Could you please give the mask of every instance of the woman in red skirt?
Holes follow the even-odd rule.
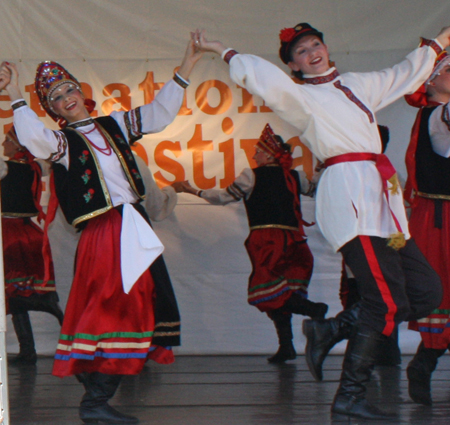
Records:
[[[247,211],[250,233],[245,243],[253,268],[248,285],[248,302],[269,316],[273,320],[279,340],[279,348],[276,354],[267,359],[271,363],[282,363],[296,358],[296,352],[292,342],[293,338],[291,322],[292,314],[299,314],[315,318],[324,318],[328,309],[327,304],[310,302],[307,298],[307,292],[313,268],[313,257],[308,245],[304,231],[300,205],[300,193],[312,196],[315,188],[307,179],[295,170],[291,170],[292,158],[289,145],[284,143],[280,136],[274,134],[268,123],[255,147],[254,159],[257,165],[255,169],[246,168],[229,187],[223,190],[212,189],[199,191],[190,186],[188,182],[183,183],[184,191],[198,196],[213,204],[222,205],[243,200]]]
[[[432,373],[437,365],[438,358],[444,354],[449,347],[450,341],[450,132],[449,102],[450,98],[450,56],[444,51],[436,60],[433,73],[423,86],[414,94],[405,98],[410,105],[420,108],[416,119],[406,157],[408,177],[405,193],[405,197],[411,206],[410,231],[420,249],[432,267],[440,276],[443,288],[443,298],[440,306],[427,317],[410,323],[409,328],[421,332],[422,340],[414,357],[407,367],[410,397],[418,404],[432,405],[430,382]]]
[[[179,345],[180,321],[176,300],[164,262],[161,256],[162,246],[150,227],[148,217],[140,203],[145,197],[144,184],[130,146],[144,134],[161,131],[172,122],[182,104],[190,73],[201,55],[195,48],[191,39],[180,68],[171,80],[160,90],[154,102],[129,111],[114,111],[110,116],[92,119],[90,113],[96,105],[94,101],[85,98],[79,83],[65,68],[54,62],[42,62],[37,69],[35,86],[41,105],[52,118],[60,124],[61,131],[51,131],[44,126],[23,99],[18,83],[18,75],[15,65],[3,62],[0,72],[0,88],[6,88],[14,111],[14,122],[20,140],[37,157],[53,161],[52,192],[57,195],[50,200],[49,215],[51,220],[58,202],[68,222],[82,231],[75,260],[75,273],[66,309],[66,313],[56,353],[53,374],[60,377],[75,375],[85,385],[86,392],[81,401],[79,412],[82,422],[138,423],[138,418],[120,413],[107,403],[114,394],[120,382],[121,376],[138,374],[149,357],[161,363],[173,362],[171,346]]]
[[[58,304],[58,296],[56,292],[53,267],[49,267],[49,272],[46,278],[42,252],[43,242],[43,230],[30,219],[36,216],[40,222],[44,216],[40,203],[42,188],[41,180],[42,172],[41,167],[28,150],[19,143],[14,127],[5,136],[3,144],[4,156],[8,157],[7,162],[0,158],[0,167],[2,214],[2,233],[5,280],[6,310],[12,317],[13,326],[19,342],[19,354],[8,363],[13,364],[35,364],[37,360],[34,340],[29,311],[43,311],[54,315],[62,325],[63,313]]]

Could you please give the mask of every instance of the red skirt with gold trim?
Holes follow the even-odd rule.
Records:
[[[2,217],[2,234],[4,266],[5,282],[6,304],[8,307],[8,299],[12,297],[28,297],[34,294],[44,294],[55,291],[55,283],[53,273],[50,280],[44,282],[44,262],[42,254],[43,236],[43,230],[29,218],[14,218]]]
[[[55,356],[53,374],[61,377],[84,372],[100,372],[106,374],[134,375],[140,372],[149,357],[160,363],[170,363],[174,361],[173,350],[151,346],[154,329],[154,314],[153,303],[155,294],[153,279],[149,270],[143,273],[128,294],[124,293],[122,284],[120,264],[120,236],[122,219],[118,210],[114,209],[90,220],[83,231],[78,245],[74,278],[66,309],[65,316]]]
[[[264,228],[252,230],[245,243],[252,265],[253,269],[249,279],[248,292],[248,302],[263,312],[270,311],[282,307],[294,291],[307,297],[307,292],[313,268],[313,256],[304,238],[296,231],[274,228]]]
[[[450,343],[450,202],[443,200],[437,200],[437,203],[442,205],[441,211],[436,210],[436,200],[419,197],[417,206],[413,208],[410,219],[410,231],[418,246],[432,267],[439,275],[441,279],[443,288],[443,299],[441,304],[438,309],[434,310],[428,317],[409,323],[409,328],[420,332],[424,344],[426,348],[443,349],[447,348]],[[440,224],[441,228],[436,227],[436,217],[441,217]]]

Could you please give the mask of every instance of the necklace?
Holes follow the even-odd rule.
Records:
[[[95,126],[95,127],[89,131],[85,133],[82,133],[84,136],[94,148],[105,155],[109,156],[112,154],[112,150],[111,146],[102,131],[99,127],[97,123],[94,121],[93,122]],[[95,130],[96,128],[100,134],[103,138],[105,142],[106,147],[102,148],[98,146],[91,140],[87,137],[87,134],[89,134]]]
[[[73,128],[80,128],[78,127],[86,126],[95,122],[94,121],[92,118],[88,118],[77,122],[68,124],[67,126]]]

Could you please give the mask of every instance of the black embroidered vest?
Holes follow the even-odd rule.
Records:
[[[1,200],[2,216],[17,217],[30,217],[37,216],[38,212],[33,199],[32,188],[34,177],[34,172],[29,164],[13,161],[7,161],[8,167],[8,173],[1,181]]]
[[[244,201],[246,207],[248,218],[250,228],[257,226],[268,226],[272,225],[279,226],[285,226],[299,229],[299,224],[294,211],[293,204],[293,195],[287,187],[283,171],[281,167],[277,166],[262,166],[254,169],[255,179],[255,184],[250,198]],[[295,178],[298,186],[298,193],[300,193],[300,183],[298,173],[291,170],[291,172]]]
[[[83,222],[110,210],[113,206],[97,157],[95,150],[80,132],[68,127],[62,130],[67,138],[70,162],[68,170],[62,164],[54,163],[53,168],[56,193],[61,207],[67,221],[75,227]],[[103,117],[95,119],[113,150],[118,157],[131,188],[142,201],[145,195],[145,187],[129,145],[126,141],[120,128],[116,121],[110,117]]]
[[[446,158],[434,152],[429,134],[429,119],[431,114],[435,108],[423,108],[419,132],[419,137],[415,156],[416,166],[416,178],[419,192],[430,194],[450,195],[450,158]]]

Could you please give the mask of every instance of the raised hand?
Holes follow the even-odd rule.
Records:
[[[0,66],[0,91],[4,89],[6,86],[10,84],[11,80],[11,72],[9,68],[8,67],[9,63],[7,62],[3,62]]]
[[[191,32],[191,37],[188,43],[182,63],[180,66],[178,71],[179,75],[185,79],[188,79],[190,74],[198,60],[202,57],[203,53],[200,49],[198,49],[195,43],[195,34]]]
[[[444,49],[450,45],[450,26],[448,26],[443,28],[442,28],[440,32],[436,38],[440,43],[443,47]]]
[[[198,49],[205,52],[213,52],[221,55],[224,50],[226,49],[223,43],[219,41],[208,41],[205,37],[205,30],[201,30],[201,31],[197,29],[194,34],[195,40],[195,44]]]

